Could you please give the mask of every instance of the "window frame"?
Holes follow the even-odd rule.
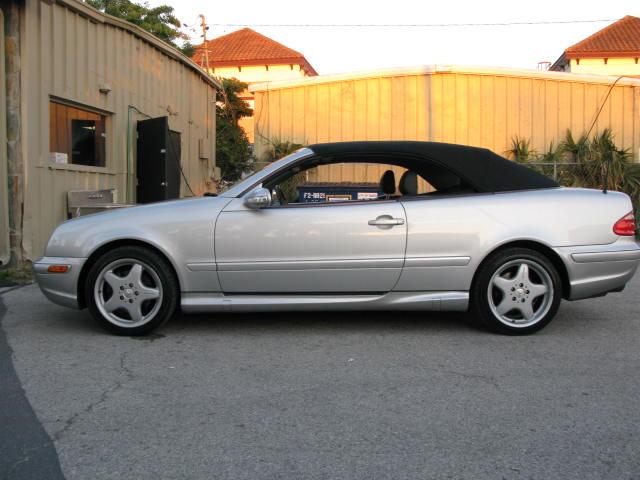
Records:
[[[402,195],[391,198],[379,198],[375,200],[360,199],[339,201],[327,202],[288,203],[285,205],[271,205],[262,209],[263,210],[281,208],[301,208],[314,207],[341,206],[359,204],[368,204],[397,202],[401,200],[403,196]],[[316,154],[301,158],[296,161],[284,166],[280,169],[276,170],[244,192],[241,197],[247,195],[257,187],[268,188],[264,185],[275,177],[277,177],[303,163],[311,161],[315,158],[323,158]],[[334,165],[342,163],[350,164],[364,163],[368,163],[380,165],[395,166],[403,168],[409,171],[413,171],[401,165],[396,165],[391,163],[379,162],[350,162],[346,161],[340,161],[327,163],[323,163],[319,165],[314,165],[308,168],[295,173],[292,176],[321,165]],[[421,178],[426,181],[419,173],[415,172]],[[272,189],[269,188],[270,193],[272,194]],[[410,198],[420,198],[416,196]]]
[[[456,193],[439,195],[402,196],[390,199],[368,200],[354,200],[342,202],[307,203],[280,205],[273,205],[262,209],[279,208],[301,208],[350,205],[356,203],[367,203],[395,201],[428,201],[482,195],[492,195],[496,193],[484,191],[471,179],[466,176],[460,176],[443,163],[434,159],[410,153],[400,153],[399,156],[409,159],[424,160],[430,160],[436,165],[454,174],[470,188],[475,190],[474,192]],[[262,187],[274,177],[279,175],[283,172],[315,158],[322,158],[310,147],[303,147],[295,152],[272,163],[286,162],[279,165],[270,164],[265,169],[272,170],[267,173],[262,171],[254,172],[253,176],[259,177],[249,184],[250,177],[231,188],[228,192],[225,192],[220,196],[230,198],[243,199],[257,188]],[[335,155],[344,158],[351,157],[350,153]],[[416,172],[422,178],[431,183],[427,178]],[[328,164],[334,164],[340,162],[330,162]],[[391,164],[387,162],[376,162]],[[293,156],[297,158],[288,158]]]
[[[52,104],[57,104],[68,108],[72,108],[85,111],[103,117],[104,121],[103,153],[104,165],[90,165],[71,162],[72,157],[71,152],[67,152],[68,158],[67,163],[57,163],[51,160],[49,156],[47,158],[47,166],[52,170],[64,170],[111,174],[116,174],[111,167],[111,160],[110,153],[111,147],[110,143],[113,112],[72,100],[50,94],[48,103],[49,113],[48,131],[49,141],[48,153],[52,152],[51,147],[52,121],[51,123]],[[71,128],[69,132],[71,135]]]
[[[364,205],[396,202],[400,201],[400,198],[391,198],[387,199],[365,200],[351,200],[328,202],[293,203],[284,205],[271,205],[260,210],[291,208],[329,207],[335,206],[336,207],[354,205]]]

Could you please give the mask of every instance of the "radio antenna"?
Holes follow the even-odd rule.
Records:
[[[625,75],[623,75],[616,78],[615,80],[610,86],[605,97],[602,102],[588,131],[585,138],[588,140],[591,133],[612,91],[614,87]],[[605,172],[604,183],[602,192],[606,195],[608,188],[608,183],[609,177],[610,165],[612,158],[605,163]]]

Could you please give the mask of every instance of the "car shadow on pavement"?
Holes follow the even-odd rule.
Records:
[[[146,338],[151,341],[176,332],[186,333],[193,332],[200,334],[218,334],[245,332],[252,333],[271,333],[286,332],[290,334],[304,334],[312,331],[320,333],[352,333],[356,332],[379,333],[401,332],[408,333],[432,334],[458,331],[474,335],[487,335],[487,331],[479,327],[471,314],[464,312],[396,311],[315,311],[313,312],[268,312],[236,313],[230,312],[195,314],[184,314],[179,312],[173,319]],[[93,320],[87,310],[72,310],[52,305],[47,305],[47,314],[42,316],[43,323],[54,333],[64,334],[70,331],[80,334],[92,335],[105,333],[103,329]],[[558,333],[577,328],[582,331],[590,330],[589,325],[595,326],[602,323],[602,313],[590,308],[588,303],[563,302],[557,318],[540,334]]]
[[[302,334],[310,331],[319,332],[339,331],[344,332],[378,332],[401,331],[405,332],[418,331],[422,332],[452,330],[478,330],[468,315],[463,313],[380,311],[333,311],[331,312],[286,312],[252,313],[230,313],[216,314],[178,315],[162,329],[168,333],[175,329],[186,330],[209,331],[217,333],[247,331],[267,331],[272,332],[285,331],[289,333],[298,332]]]
[[[310,331],[319,332],[367,332],[371,333],[396,331],[409,332],[414,331],[423,333],[460,330],[481,332],[467,313],[439,312],[409,312],[355,311],[335,312],[310,312],[236,313],[178,314],[166,324],[151,335],[150,339],[177,331],[219,334],[228,333],[266,331],[272,332],[305,333]],[[53,307],[57,311],[46,319],[46,325],[54,330],[90,334],[103,332],[102,328],[93,320],[87,310],[78,311],[60,310],[63,315],[58,314],[57,307]]]
[[[302,334],[310,331],[351,333],[356,332],[380,333],[395,332],[430,334],[460,331],[473,335],[495,335],[479,325],[478,321],[468,312],[402,311],[330,311],[292,312],[271,312],[186,314],[179,313],[159,330],[167,334],[177,330],[219,333],[249,331],[274,332],[285,331],[289,333],[298,332]],[[543,329],[537,336],[574,330],[588,332],[591,326],[602,327],[602,312],[592,308],[589,302],[568,302],[564,301],[552,324]]]

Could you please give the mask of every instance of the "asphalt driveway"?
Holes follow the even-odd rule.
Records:
[[[576,303],[563,302],[558,319],[535,336],[515,338],[494,335],[473,329],[461,316],[387,313],[269,314],[180,317],[146,340],[109,336],[93,324],[86,312],[71,311],[48,303],[34,285],[3,293],[6,312],[1,323],[13,352],[13,364],[35,414],[28,422],[36,434],[40,423],[57,452],[63,474],[69,479],[475,479],[640,479],[640,277],[624,293]],[[9,472],[0,470],[0,478],[19,478],[20,472],[52,459],[33,455]],[[0,427],[0,436],[12,435],[10,429]]]

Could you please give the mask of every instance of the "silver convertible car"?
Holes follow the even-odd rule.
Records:
[[[553,319],[562,299],[577,300],[621,291],[636,271],[640,258],[630,197],[622,193],[559,187],[553,180],[484,149],[432,142],[350,142],[312,145],[275,162],[215,197],[209,196],[138,206],[79,218],[62,223],[51,236],[44,256],[33,267],[43,293],[55,303],[76,308],[87,307],[98,322],[114,333],[128,335],[143,335],[169,320],[179,307],[185,312],[235,312],[293,310],[385,310],[468,311],[487,328],[506,334],[525,334],[539,330]],[[344,178],[370,180],[373,172],[376,182],[343,182]]]

